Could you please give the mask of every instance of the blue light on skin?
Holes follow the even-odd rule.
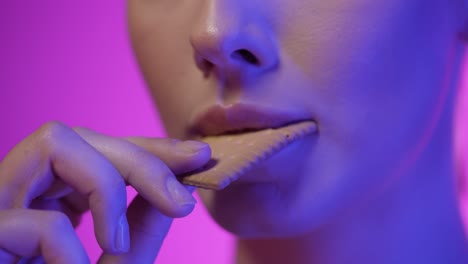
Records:
[[[221,226],[239,236],[237,263],[468,263],[467,248],[456,197],[452,139],[453,107],[465,44],[460,37],[468,15],[462,1],[432,0],[343,0],[315,1],[299,0],[151,1],[129,0],[129,23],[133,47],[168,134],[172,137],[187,138],[190,116],[209,105],[245,103],[299,111],[318,120],[320,134],[292,147],[250,172],[274,179],[268,184],[237,185],[220,192],[199,190],[205,206]],[[232,56],[242,50],[243,56]]]

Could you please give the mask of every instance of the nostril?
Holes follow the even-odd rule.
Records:
[[[257,65],[260,63],[257,57],[249,51],[245,49],[241,49],[236,51],[230,56],[235,59],[240,59],[250,64]]]

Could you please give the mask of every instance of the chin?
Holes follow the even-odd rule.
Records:
[[[221,191],[206,190],[202,189],[198,191],[203,202],[211,216],[221,227],[239,237],[246,238],[273,238],[297,236],[311,230],[311,223],[310,219],[314,217],[309,204],[303,202],[309,199],[304,197],[300,194],[307,193],[308,198],[310,193],[305,187],[310,175],[307,158],[296,158],[300,157],[309,157],[310,144],[295,142],[244,175],[240,179]]]
[[[294,204],[295,198],[288,194],[287,190],[280,188],[278,184],[268,183],[233,184],[222,191],[203,190],[199,190],[200,196],[212,218],[224,229],[240,238],[275,238],[299,236],[310,231],[312,226],[313,221],[309,221],[313,216],[306,208],[297,208],[298,205]]]

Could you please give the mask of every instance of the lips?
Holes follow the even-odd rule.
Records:
[[[195,116],[192,120],[190,128],[191,132],[198,135],[207,136],[247,131],[259,130],[269,128],[274,128],[301,121],[312,120],[311,116],[306,113],[298,111],[287,111],[274,108],[242,103],[237,103],[226,106],[223,106],[218,104],[210,106],[206,110]]]

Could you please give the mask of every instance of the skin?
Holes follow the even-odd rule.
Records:
[[[129,0],[129,27],[135,53],[169,135],[178,138],[192,138],[188,128],[191,117],[206,107],[215,104],[249,103],[305,112],[318,122],[319,133],[293,145],[244,176],[261,175],[272,181],[265,183],[236,184],[220,192],[199,190],[205,205],[215,220],[223,227],[239,237],[238,263],[347,263],[351,258],[353,263],[465,263],[467,259],[466,243],[457,205],[452,140],[453,107],[464,44],[461,37],[468,12],[462,1],[385,0],[279,1],[246,0],[158,1]],[[255,63],[239,54],[249,52]]]
[[[189,123],[192,116],[213,104],[253,103],[258,105],[300,111],[317,121],[319,132],[292,145],[248,173],[244,177],[259,175],[269,181],[236,184],[222,191],[199,191],[205,205],[218,224],[239,237],[237,263],[468,263],[467,241],[464,235],[457,203],[452,138],[453,105],[464,44],[461,37],[468,28],[468,3],[454,0],[341,0],[319,1],[242,0],[158,1],[128,0],[129,28],[136,56],[169,135],[184,140],[194,137],[189,131]],[[210,148],[200,142],[150,138],[113,138],[82,128],[73,128],[53,121],[44,125],[17,145],[0,163],[0,263],[14,263],[21,258],[39,257],[49,263],[85,263],[89,261],[73,230],[83,212],[91,210],[95,223],[96,237],[104,252],[99,263],[153,263],[173,218],[188,215],[195,204],[190,192],[175,180],[175,175],[201,167],[210,159]],[[132,185],[140,193],[127,210],[125,206],[125,185]]]
[[[73,229],[79,222],[80,216],[90,209],[94,222],[94,227],[97,240],[104,252],[98,263],[127,263],[131,260],[141,263],[151,263],[155,258],[174,217],[183,217],[191,212],[196,202],[190,192],[194,190],[184,187],[175,179],[175,175],[196,169],[206,163],[212,155],[209,146],[200,142],[152,138],[117,138],[106,136],[85,128],[72,128],[56,121],[44,125],[13,148],[0,164],[0,207],[0,263],[16,263],[20,258],[27,262],[40,261],[48,263],[89,263],[89,260]],[[126,210],[126,185],[132,185],[139,193]]]

